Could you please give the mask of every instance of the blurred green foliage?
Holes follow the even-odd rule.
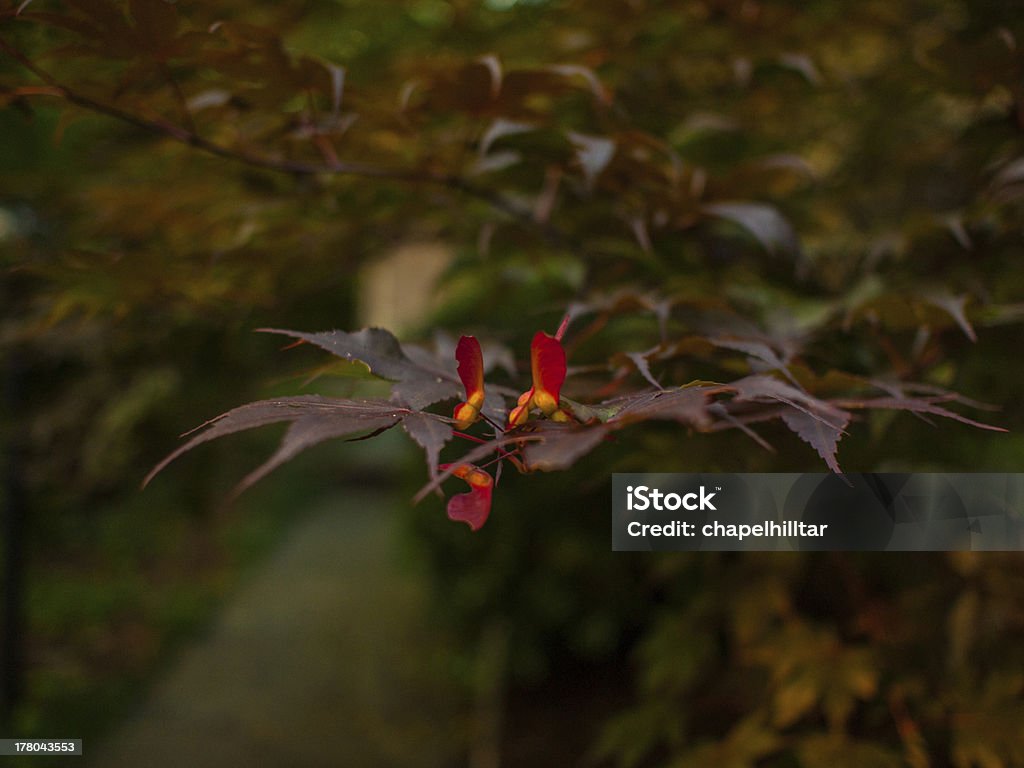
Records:
[[[193,424],[256,396],[295,391],[295,362],[249,330],[265,325],[314,331],[354,324],[355,269],[409,239],[441,239],[455,249],[441,308],[422,331],[475,332],[523,350],[538,327],[553,330],[567,304],[587,306],[571,361],[635,386],[643,382],[637,367],[617,355],[658,346],[659,325],[649,303],[670,299],[669,327],[674,337],[727,333],[793,350],[792,367],[809,389],[843,389],[846,373],[890,382],[919,381],[997,405],[1008,437],[875,412],[850,428],[839,455],[848,470],[1018,470],[1024,457],[1019,323],[1024,316],[1021,215],[1024,169],[1024,28],[1014,3],[741,0],[490,2],[181,3],[35,0],[18,18],[4,5],[0,37],[77,96],[77,107],[7,54],[0,63],[0,351],[23,355],[28,402],[4,417],[4,439],[25,442],[36,551],[53,558],[38,564],[31,629],[41,648],[92,647],[75,627],[116,626],[122,605],[146,603],[145,618],[127,626],[157,648],[195,608],[190,597],[133,578],[140,559],[165,560],[174,543],[215,526],[210,514],[254,444],[203,447],[213,459],[163,484],[161,502],[133,502],[135,481]],[[578,662],[628,665],[631,681],[590,748],[591,758],[620,765],[1009,767],[1024,762],[1023,592],[1014,555],[722,555],[630,557],[607,552],[607,478],[612,471],[819,470],[819,457],[782,428],[765,427],[775,455],[737,434],[696,435],[665,425],[619,436],[568,474],[503,478],[488,527],[475,537],[448,522],[435,501],[408,511],[411,536],[436,589],[438,615],[462,632],[469,655],[487,626],[508,632],[508,675],[522,686],[542,686]],[[649,360],[666,384],[756,371],[756,359],[696,346]],[[61,568],[101,554],[105,581],[69,591],[91,567]],[[62,668],[45,653],[32,658],[34,673],[49,679]],[[119,509],[156,508],[136,530]],[[455,655],[453,670],[469,679],[467,656]],[[266,481],[287,497],[295,486]],[[581,375],[583,395],[598,385]]]

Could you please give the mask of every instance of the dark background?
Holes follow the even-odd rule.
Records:
[[[97,764],[151,764],[157,753],[198,765],[264,759],[290,765],[1010,766],[1024,764],[1024,588],[1017,554],[611,554],[609,482],[612,471],[827,471],[816,451],[775,421],[757,426],[774,453],[735,430],[703,435],[671,423],[637,425],[563,472],[503,476],[488,524],[477,534],[446,520],[442,501],[408,502],[427,476],[420,451],[395,431],[374,441],[320,446],[229,504],[231,486],[273,449],[275,428],[202,446],[139,492],[139,482],[188,428],[250,399],[312,391],[339,396],[386,394],[359,369],[251,332],[262,326],[315,331],[385,322],[406,342],[471,332],[507,345],[524,371],[529,339],[576,302],[588,308],[569,335],[572,398],[602,398],[604,386],[644,387],[642,372],[624,356],[659,344],[654,304],[669,297],[668,329],[681,346],[652,367],[663,384],[732,379],[766,367],[762,359],[709,347],[707,336],[741,333],[789,349],[802,383],[826,397],[861,379],[924,383],[980,402],[949,405],[1008,434],[891,410],[860,412],[839,443],[838,460],[847,471],[1019,471],[1024,456],[1020,324],[1024,311],[1020,201],[1024,159],[1024,35],[1015,3],[703,0],[608,2],[189,2],[34,1],[16,18],[13,2],[0,9],[0,342],[3,385],[4,736],[84,738]],[[389,173],[306,173],[287,164],[329,165],[335,156]],[[580,150],[578,135],[615,141],[615,158],[597,167]],[[180,136],[199,136],[229,151],[218,157]],[[501,95],[492,94],[494,61],[502,65]],[[756,205],[716,216],[714,205]]]

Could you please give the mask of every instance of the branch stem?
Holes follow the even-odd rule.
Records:
[[[223,145],[207,139],[194,130],[162,119],[147,118],[85,95],[62,83],[0,36],[0,49],[47,85],[47,90],[25,91],[25,95],[44,95],[57,97],[88,111],[105,116],[152,134],[165,137],[210,155],[260,169],[296,176],[347,176],[440,186],[479,200],[514,220],[523,228],[535,233],[551,246],[576,249],[568,234],[547,222],[538,221],[531,211],[496,190],[478,184],[458,174],[442,173],[426,169],[390,168],[354,162],[328,161],[317,163],[270,157]]]

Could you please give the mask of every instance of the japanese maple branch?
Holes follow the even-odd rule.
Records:
[[[219,144],[203,137],[194,131],[164,120],[146,118],[84,95],[61,83],[52,75],[0,37],[0,49],[45,83],[49,88],[30,95],[48,95],[58,97],[89,111],[106,116],[150,133],[168,138],[208,154],[256,168],[298,176],[343,175],[442,186],[477,199],[515,220],[523,227],[536,233],[550,245],[579,250],[571,237],[561,229],[547,222],[539,221],[530,210],[519,205],[498,191],[475,183],[460,175],[421,170],[397,169],[340,161],[320,164],[270,158]]]

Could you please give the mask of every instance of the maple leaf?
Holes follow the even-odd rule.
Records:
[[[769,376],[755,374],[728,385],[736,392],[735,402],[777,402],[787,406],[776,413],[783,423],[803,440],[812,446],[833,472],[841,473],[837,458],[837,445],[850,421],[850,414],[835,404],[819,399],[792,385]]]
[[[567,469],[605,440],[612,428],[605,424],[587,425],[562,424],[555,422],[538,422],[530,433],[531,441],[523,445],[522,454],[527,468],[531,470],[550,471]]]
[[[841,471],[837,458],[837,452],[838,442],[843,434],[842,428],[823,421],[804,412],[793,409],[785,409],[781,415],[782,422],[802,439],[813,447],[833,472],[841,475]]]
[[[800,256],[800,243],[791,225],[775,207],[766,204],[741,201],[737,202],[724,202],[705,206],[704,211],[710,215],[731,221],[747,230],[770,254],[774,255],[780,252]]]
[[[437,473],[440,451],[453,435],[452,427],[432,414],[419,412],[412,412],[405,415],[402,421],[402,425],[406,432],[426,452],[428,470],[432,478]]]
[[[419,410],[442,400],[456,397],[459,393],[458,378],[443,363],[423,354],[415,353],[416,359],[411,358],[412,350],[405,350],[392,333],[379,328],[368,328],[355,332],[337,331],[310,333],[279,329],[263,328],[258,332],[279,334],[313,344],[351,362],[363,363],[374,376],[394,382],[392,396],[414,409]]]
[[[304,395],[253,402],[231,410],[205,423],[188,434],[202,430],[156,465],[143,481],[143,488],[169,464],[183,454],[201,444],[226,435],[275,423],[292,422],[275,453],[265,462],[243,479],[236,488],[236,493],[240,493],[274,469],[304,450],[326,440],[365,432],[376,433],[392,427],[414,412],[385,400],[349,400],[329,398],[317,395]]]
[[[1008,432],[1004,428],[981,422],[968,418],[942,407],[939,403],[955,399],[955,396],[936,396],[934,397],[888,397],[861,399],[837,400],[833,402],[843,407],[853,409],[887,409],[902,410],[919,414],[927,414],[939,416],[957,421],[964,424],[989,431]]]
[[[644,392],[618,398],[601,404],[601,407],[609,408],[613,411],[606,420],[610,424],[621,426],[647,420],[672,420],[703,429],[711,424],[707,406],[709,396],[726,391],[725,387],[710,385],[698,385],[651,392]]]

